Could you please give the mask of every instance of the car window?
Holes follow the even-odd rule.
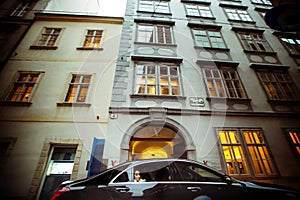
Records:
[[[134,176],[136,172],[138,172],[140,177],[140,182],[144,182],[163,181],[168,181],[172,179],[172,178],[169,171],[170,171],[170,166],[168,162],[147,162],[149,163],[144,163],[136,165],[122,173],[114,182],[122,182],[130,180],[130,181],[134,181]]]
[[[124,164],[126,165],[121,165],[114,168],[111,168],[102,172],[101,173],[90,178],[86,183],[86,184],[91,185],[106,185],[116,176],[128,167],[129,164]]]
[[[182,181],[186,181],[205,182],[222,182],[224,181],[223,176],[219,175],[220,174],[215,173],[209,169],[203,166],[192,163],[184,162],[179,162],[175,164],[178,167],[178,171],[180,175]]]

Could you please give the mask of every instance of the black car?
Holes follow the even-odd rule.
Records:
[[[94,199],[99,200],[114,199],[160,199],[175,200],[179,199],[188,200],[227,200],[239,199],[246,200],[267,199],[290,200],[300,200],[300,192],[291,189],[281,188],[270,185],[263,184],[261,185],[249,182],[240,181],[218,171],[194,161],[181,159],[152,159],[150,160],[142,160],[127,162],[106,170],[95,176],[85,179],[72,182],[67,182],[60,185],[56,192],[52,196],[51,200],[65,200]],[[135,180],[136,178],[141,180]]]

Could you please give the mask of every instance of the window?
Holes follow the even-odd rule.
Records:
[[[226,48],[226,46],[220,31],[212,29],[209,30],[197,28],[193,28],[192,31],[193,35],[195,40],[196,46],[202,47],[215,48]]]
[[[39,72],[20,72],[18,75],[18,77],[14,83],[14,84],[8,95],[5,100],[7,101],[16,102],[30,102],[31,99],[32,101],[33,92],[35,91],[35,87],[36,88],[41,76],[41,73]]]
[[[295,151],[298,158],[300,158],[300,129],[295,129],[293,130],[287,130],[289,140],[292,146],[294,151]]]
[[[92,75],[87,75],[73,74],[71,80],[69,84],[69,88],[65,99],[65,102],[70,103],[84,103],[86,102],[89,89],[91,82]]]
[[[137,63],[135,66],[135,74],[136,72],[135,85],[134,94],[145,95],[176,96],[181,95],[181,90],[179,76],[179,68],[176,64],[168,63]]]
[[[33,5],[33,3],[31,2],[23,2],[19,4],[18,5],[14,11],[10,14],[10,16],[15,17],[22,17],[26,14],[25,13],[29,11]]]
[[[257,70],[257,72],[259,79],[265,90],[270,100],[294,100],[299,99],[299,92],[296,86],[286,71],[280,70],[276,71],[266,70]]]
[[[267,149],[261,130],[251,130],[233,129],[231,130],[218,130],[219,139],[221,144],[221,147],[223,154],[226,166],[227,172],[230,175],[250,175],[251,170],[249,168],[251,167],[254,172],[256,176],[267,175],[275,175],[275,169],[271,160],[270,155]]]
[[[251,3],[258,4],[269,5],[273,5],[272,4],[269,0],[250,0],[253,2]]]
[[[186,162],[176,162],[176,167],[177,165],[178,172],[177,172],[180,177],[180,180],[186,182],[220,182],[224,181],[222,176],[211,171],[198,165]]]
[[[289,52],[290,53],[296,55],[300,55],[300,38],[297,36],[279,36],[279,37],[281,41],[285,47]]]
[[[194,5],[186,4],[185,7],[186,7],[187,15],[192,16],[202,17],[207,18],[213,18],[213,15],[209,7],[210,6],[198,5]]]
[[[62,29],[60,28],[44,28],[44,30],[40,38],[37,43],[37,46],[42,46],[51,47],[56,46],[58,38],[59,38],[60,34]]]
[[[168,2],[160,1],[140,0],[139,3],[139,10],[142,11],[157,13],[170,13],[169,4]]]
[[[245,50],[261,52],[273,52],[273,51],[269,44],[264,37],[262,33],[255,33],[241,32],[237,32],[237,34]]]
[[[157,43],[166,44],[174,44],[173,39],[171,31],[171,26],[167,25],[140,24],[138,24],[137,35],[137,42]]]
[[[236,98],[243,99],[247,98],[241,82],[237,73],[236,69],[228,67],[222,67],[218,68],[214,67],[205,67],[202,69],[204,75],[206,86],[210,97],[226,98]]]
[[[253,22],[252,18],[250,16],[246,10],[235,9],[231,8],[226,8],[224,9],[227,14],[228,18],[231,20],[238,21],[249,22]]]
[[[100,47],[100,43],[102,38],[103,31],[101,30],[87,30],[87,34],[86,34],[84,42],[83,47],[88,48],[98,48]]]
[[[17,138],[13,137],[0,137],[0,160],[3,157],[8,156],[13,149],[17,140]]]

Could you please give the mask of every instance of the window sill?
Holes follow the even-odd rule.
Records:
[[[31,106],[32,104],[32,102],[25,102],[11,101],[2,101],[0,104],[0,105],[9,106]]]
[[[183,96],[178,96],[162,95],[145,95],[134,94],[130,95],[131,98],[138,99],[168,99],[172,100],[173,99],[184,100],[187,98]]]
[[[31,44],[30,49],[43,50],[55,50],[59,47],[55,46],[42,46],[32,45]]]
[[[187,18],[191,18],[204,19],[212,20],[216,20],[216,18],[214,17],[206,17],[200,16],[190,15],[186,15]]]
[[[200,49],[215,50],[228,51],[229,53],[230,49],[228,48],[220,48],[212,47],[208,47],[194,46],[195,49]]]
[[[299,105],[300,103],[300,99],[290,100],[273,100],[269,99],[268,102],[268,103],[273,104],[279,104],[283,105],[281,104],[290,105]]]
[[[243,98],[225,98],[211,97],[207,97],[206,99],[211,102],[211,101],[218,102],[223,102],[225,101],[237,103],[250,103],[251,101],[251,99],[245,98],[241,99]]]
[[[157,12],[149,11],[141,10],[137,10],[137,13],[141,13],[142,15],[142,13],[154,15],[161,15],[172,16],[172,13],[162,12]]]
[[[85,50],[89,51],[92,50],[103,51],[103,48],[99,48],[89,47],[78,47],[75,49],[80,50]]]
[[[277,53],[275,52],[259,51],[249,50],[244,50],[245,53],[262,54],[269,55],[277,55]]]
[[[57,103],[57,106],[62,107],[89,107],[92,105],[89,103],[76,103],[72,102],[74,103],[63,102],[61,103]]]
[[[135,45],[143,45],[156,46],[160,46],[173,47],[177,47],[177,44],[172,44],[158,43],[144,42],[134,42]]]
[[[242,23],[253,24],[257,24],[256,23],[255,21],[248,21],[238,20],[232,19],[228,19],[228,21]]]

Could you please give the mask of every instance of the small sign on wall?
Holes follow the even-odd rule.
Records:
[[[204,107],[205,106],[204,99],[200,97],[191,97],[189,98],[190,106],[197,107]]]

